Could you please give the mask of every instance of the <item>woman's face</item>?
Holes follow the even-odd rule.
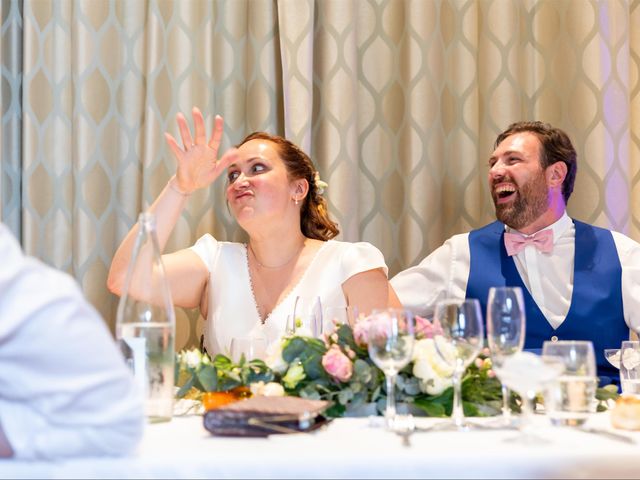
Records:
[[[227,173],[228,185],[226,193],[228,203],[233,214],[241,226],[248,226],[247,222],[258,219],[262,222],[269,219],[282,219],[285,212],[294,206],[293,198],[295,193],[295,185],[289,179],[287,170],[273,143],[267,140],[255,139],[247,142],[239,147],[239,157],[238,161],[229,166]]]

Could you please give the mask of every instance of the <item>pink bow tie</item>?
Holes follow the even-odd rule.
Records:
[[[504,232],[504,240],[507,253],[510,256],[518,254],[528,245],[534,245],[540,252],[549,253],[553,250],[553,232],[551,229],[547,229],[530,236],[526,237],[520,234]]]

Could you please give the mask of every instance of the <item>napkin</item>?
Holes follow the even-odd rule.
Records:
[[[243,436],[262,437],[274,434],[294,433],[312,431],[329,422],[321,414],[329,407],[330,402],[318,400],[313,400],[296,397],[277,397],[255,396],[245,400],[237,402],[206,412],[203,418],[204,426],[212,435],[229,436]]]

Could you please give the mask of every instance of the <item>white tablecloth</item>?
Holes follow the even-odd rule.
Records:
[[[625,444],[608,438],[564,428],[551,427],[544,416],[536,416],[539,435],[547,438],[547,444],[527,445],[513,440],[519,433],[514,431],[431,432],[413,434],[410,447],[403,446],[401,437],[372,425],[368,418],[340,418],[317,432],[291,435],[276,435],[263,439],[213,437],[203,428],[201,416],[175,418],[169,423],[149,425],[138,453],[130,458],[97,458],[77,459],[56,463],[32,463],[0,460],[0,478],[295,478],[447,478],[638,478],[640,474],[640,432],[621,432],[636,439],[636,445]],[[602,428],[610,428],[608,413],[592,415],[587,425]],[[429,425],[442,419],[418,419],[419,424]]]

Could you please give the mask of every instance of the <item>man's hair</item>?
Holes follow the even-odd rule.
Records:
[[[544,169],[553,164],[560,161],[565,163],[567,167],[567,173],[562,186],[562,192],[566,204],[573,190],[577,171],[577,155],[574,147],[569,137],[564,131],[549,124],[537,121],[522,121],[511,124],[504,132],[499,134],[495,142],[494,149],[509,136],[517,133],[530,132],[538,138],[541,144],[541,154],[540,159],[542,168]]]

